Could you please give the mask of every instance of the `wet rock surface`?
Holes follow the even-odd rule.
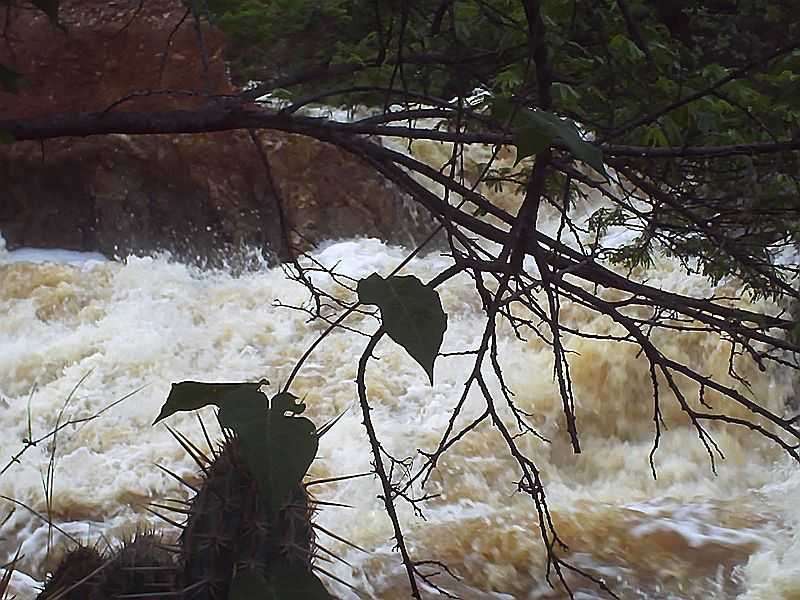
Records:
[[[184,259],[215,260],[235,248],[255,245],[274,255],[281,253],[281,232],[276,200],[255,147],[246,131],[194,135],[108,136],[57,139],[43,143],[21,142],[0,148],[0,231],[10,248],[28,246],[100,251],[111,256],[167,250]],[[200,28],[205,51],[198,49],[198,33],[192,17],[178,0],[121,1],[75,0],[62,2],[63,32],[37,11],[9,10],[8,43],[0,47],[0,62],[22,72],[30,84],[17,95],[0,93],[0,113],[4,118],[41,116],[60,112],[104,110],[124,97],[112,110],[164,110],[196,106],[204,89],[216,94],[235,92],[225,76],[224,37],[214,29]],[[323,240],[362,235],[410,245],[432,229],[428,219],[417,216],[407,201],[358,159],[334,147],[302,136],[265,131],[260,133],[284,207],[292,242],[303,249]]]

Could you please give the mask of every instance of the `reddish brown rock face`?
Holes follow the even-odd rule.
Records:
[[[0,46],[0,62],[24,74],[30,85],[15,95],[0,93],[0,113],[5,117],[37,116],[55,112],[78,112],[102,110],[131,93],[146,90],[208,90],[215,94],[233,91],[226,78],[223,57],[224,36],[218,31],[203,26],[200,30],[206,50],[208,69],[204,69],[193,19],[179,0],[145,0],[139,9],[139,0],[62,0],[59,16],[65,30],[53,25],[43,13],[30,9],[2,9],[0,18],[5,20],[6,39]],[[140,110],[188,107],[199,100],[186,96],[159,95],[135,98],[120,105],[118,110]]]
[[[270,193],[262,163],[246,131],[195,135],[121,136],[59,139],[42,144],[26,142],[0,148],[0,231],[10,246],[30,246],[96,250],[112,255],[168,249],[183,257],[218,257],[244,243],[279,252],[280,231],[275,199]],[[0,62],[22,72],[30,84],[17,95],[0,93],[0,113],[5,117],[30,117],[60,112],[104,110],[120,99],[145,90],[175,90],[222,93],[234,91],[225,75],[222,33],[206,27],[200,28],[205,52],[200,51],[194,20],[178,0],[121,0],[62,0],[61,18],[67,32],[54,27],[43,14],[30,10],[8,10],[7,43],[0,43]],[[401,197],[363,164],[337,148],[303,137],[268,131],[259,133],[285,205],[289,227],[297,229],[305,245],[325,239],[366,235],[397,242],[412,242],[431,228],[429,223],[414,223]],[[137,94],[113,110],[160,110],[192,107],[203,100],[191,94]]]

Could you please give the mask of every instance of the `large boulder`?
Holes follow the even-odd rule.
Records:
[[[257,246],[278,254],[282,246],[276,199],[252,139],[245,131],[193,135],[111,136],[59,139],[43,143],[23,142],[0,148],[0,231],[10,247],[31,246],[100,251],[110,255],[166,249],[183,257],[216,259],[237,246]],[[36,10],[8,9],[7,43],[0,45],[0,62],[23,73],[30,85],[15,95],[0,92],[0,116],[22,118],[62,112],[103,110],[125,97],[113,110],[157,110],[189,108],[203,101],[198,92],[230,93],[234,91],[225,74],[223,34],[206,26],[197,27],[191,14],[179,0],[116,1],[61,0],[62,31]],[[431,229],[428,220],[418,219],[399,193],[359,160],[335,147],[299,136],[263,130],[258,135],[268,157],[295,245],[303,249],[323,239],[365,235],[411,244]]]

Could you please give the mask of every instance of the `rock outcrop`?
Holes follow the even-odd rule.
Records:
[[[110,255],[166,249],[184,257],[216,258],[234,246],[258,246],[277,253],[281,246],[277,206],[262,163],[247,131],[193,135],[111,136],[60,139],[41,143],[23,142],[0,148],[0,231],[10,247],[31,246],[100,251]],[[124,97],[112,110],[159,110],[190,107],[202,101],[197,92],[228,93],[234,91],[226,77],[223,57],[224,39],[221,33],[205,26],[197,28],[191,14],[179,0],[116,1],[62,0],[63,32],[38,11],[10,9],[6,44],[0,46],[0,62],[22,72],[30,85],[15,95],[0,92],[0,113],[4,118],[40,116],[59,112],[104,110]],[[429,231],[430,223],[416,220],[400,194],[356,158],[332,146],[299,136],[264,130],[258,135],[268,155],[274,180],[282,198],[289,228],[298,231],[293,241],[304,247],[324,239],[360,235],[377,236],[392,242],[411,243]]]

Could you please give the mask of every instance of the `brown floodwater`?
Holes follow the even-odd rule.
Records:
[[[53,448],[43,443],[29,449],[0,479],[0,492],[52,517],[62,530],[83,541],[114,540],[156,520],[142,508],[152,499],[187,496],[187,490],[153,466],[158,463],[186,477],[196,477],[196,467],[162,426],[150,426],[174,380],[227,381],[269,379],[276,390],[322,327],[308,324],[304,313],[274,306],[274,300],[299,306],[307,297],[280,269],[265,268],[235,276],[227,271],[203,271],[162,256],[68,263],[58,252],[45,255],[51,262],[30,262],[0,249],[0,459],[4,464],[21,449],[23,438],[51,430],[73,388],[82,381],[63,413],[65,419],[83,419],[137,389],[143,389],[94,420],[65,428],[56,438],[52,501],[48,504],[42,482]],[[568,548],[564,555],[576,566],[602,579],[622,598],[785,600],[800,599],[800,469],[772,446],[748,431],[717,427],[712,431],[725,457],[713,474],[706,451],[674,401],[662,400],[667,429],[655,458],[658,478],[653,478],[647,458],[653,442],[652,395],[647,365],[632,346],[568,337],[583,453],[575,456],[568,445],[548,347],[534,339],[521,343],[503,326],[500,332],[500,357],[516,401],[550,443],[528,436],[518,441],[541,469],[555,526]],[[430,480],[428,492],[441,494],[424,506],[424,521],[402,502],[398,509],[414,557],[445,562],[460,579],[439,578],[440,585],[466,599],[564,599],[564,589],[549,587],[535,510],[529,498],[516,492],[517,471],[495,429],[481,426],[447,454]],[[462,390],[470,356],[439,357],[433,388],[417,365],[388,341],[382,342],[367,374],[377,430],[388,451],[403,458],[434,447]],[[349,504],[351,508],[324,507],[318,522],[369,551],[363,554],[323,535],[320,541],[351,564],[329,563],[324,567],[356,588],[361,597],[391,600],[409,597],[388,519],[381,509],[377,482],[369,476],[316,489],[321,499]],[[308,416],[320,424],[344,411],[344,416],[323,439],[311,476],[336,476],[369,471],[371,459],[355,401],[355,368],[366,338],[345,332],[330,336],[307,363],[292,389],[307,400]],[[0,549],[9,557],[20,544],[25,557],[14,583],[19,599],[33,598],[36,586],[67,546],[63,536],[19,506],[2,528]],[[370,239],[335,242],[316,253],[318,260],[354,277],[390,272],[406,252]],[[449,319],[444,352],[473,348],[484,322],[470,281],[454,279],[440,291]],[[661,333],[655,338],[666,354],[728,382],[728,346],[704,334]],[[694,295],[741,294],[734,280],[712,289],[701,277],[687,275],[676,262],[661,258],[646,274],[650,284]],[[755,398],[780,413],[793,393],[790,377],[776,369],[763,373],[742,362]],[[578,307],[564,306],[564,318],[581,330],[612,334],[613,324]],[[409,269],[425,281],[449,263],[435,254],[414,261]],[[203,438],[194,415],[175,415],[169,422],[199,442]],[[588,581],[568,577],[577,599],[603,597]],[[474,397],[464,407],[463,423],[481,413],[481,399]],[[357,598],[356,593],[334,582],[330,585],[342,598]],[[509,190],[494,197],[508,206],[517,201]],[[433,145],[419,151],[435,158],[447,150]],[[727,409],[723,400],[710,394],[705,398],[719,409]],[[357,318],[350,324],[369,330],[373,325]],[[679,381],[689,395],[697,390]]]

